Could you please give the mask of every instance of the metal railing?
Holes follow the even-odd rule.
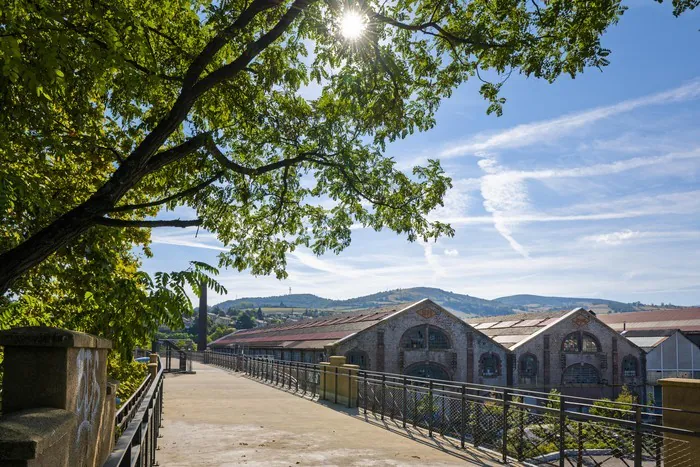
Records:
[[[361,414],[370,415],[381,419],[390,418],[405,427],[410,426],[427,430],[428,436],[442,436],[452,438],[464,448],[467,444],[498,452],[504,462],[515,460],[531,465],[570,466],[662,466],[671,462],[674,466],[699,465],[691,456],[690,443],[681,437],[699,437],[700,433],[662,425],[661,413],[678,410],[579,397],[502,387],[452,382],[361,370],[353,377],[357,380],[358,396],[356,401],[348,401],[348,406],[356,404]],[[305,395],[325,399],[327,395],[339,394],[337,388],[325,388],[321,374],[338,368],[307,363],[211,352],[191,352],[190,359],[245,373],[251,377],[284,389]],[[331,378],[332,384],[338,385],[338,378]]]
[[[131,409],[127,409],[123,406],[117,414],[116,420],[117,428],[123,430],[117,440],[114,449],[103,465],[103,467],[123,467],[130,466],[148,467],[156,465],[156,452],[159,433],[161,426],[163,406],[163,376],[164,370],[159,358],[158,365],[158,372],[152,382],[149,377],[139,389],[141,395],[137,397],[138,391],[129,401],[135,398],[139,402],[134,402]],[[120,424],[120,413],[122,409],[126,410],[121,416],[124,423]]]
[[[151,375],[147,374],[140,386],[121,406],[117,411],[115,417],[115,440],[119,438],[124,431],[127,424],[133,419],[136,412],[140,406],[143,399],[147,392],[147,388],[149,387]]]

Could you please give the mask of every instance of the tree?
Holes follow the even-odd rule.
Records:
[[[255,320],[250,314],[246,313],[241,313],[235,323],[235,329],[250,329],[255,327]]]
[[[260,320],[262,320],[264,319],[264,315],[262,310],[261,307],[258,307],[256,314],[256,318]]]
[[[495,82],[484,82],[480,90],[495,114],[502,112],[501,81],[513,71],[553,81],[563,73],[574,76],[588,66],[605,67],[609,51],[600,45],[600,35],[624,13],[618,0],[472,1],[457,4],[434,1],[363,2],[345,7],[334,0],[164,1],[156,2],[38,0],[31,2],[4,2],[0,34],[0,284],[3,325],[22,323],[59,324],[130,341],[147,338],[154,325],[192,311],[183,288],[189,284],[195,292],[214,270],[197,262],[187,271],[150,277],[141,271],[137,246],[149,256],[150,228],[200,226],[215,233],[228,250],[219,257],[219,266],[285,277],[286,254],[303,245],[318,253],[342,251],[350,242],[351,226],[356,223],[378,230],[386,227],[415,240],[453,234],[449,225],[428,218],[451,184],[436,160],[403,174],[383,152],[389,142],[432,127],[439,103],[461,83],[488,70],[500,76]],[[368,20],[363,36],[355,41],[342,36],[339,24],[349,9]],[[173,219],[167,212],[183,205],[193,209],[195,219]],[[319,98],[303,99],[299,90],[313,82],[322,88]],[[696,6],[697,0],[673,0],[676,15]]]

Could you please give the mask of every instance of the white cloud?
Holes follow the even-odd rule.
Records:
[[[594,108],[586,111],[574,113],[553,119],[521,125],[490,135],[479,134],[462,143],[453,144],[441,151],[438,157],[445,158],[457,157],[467,155],[476,155],[480,152],[485,151],[520,148],[544,142],[551,142],[591,124],[610,117],[635,110],[643,107],[692,100],[700,97],[700,80],[696,79],[682,86],[666,91],[635,99],[627,100],[613,105]]]
[[[215,250],[222,251],[230,251],[220,243],[213,234],[205,233],[201,233],[195,236],[196,228],[186,228],[184,233],[171,234],[163,233],[155,234],[151,236],[151,242],[155,244],[161,244],[182,246],[194,248]]]
[[[615,232],[585,237],[584,239],[596,243],[600,243],[610,245],[619,245],[625,241],[639,236],[640,232],[627,229],[622,231]]]
[[[459,256],[459,250],[455,249],[445,249],[442,253],[446,256],[455,257]]]

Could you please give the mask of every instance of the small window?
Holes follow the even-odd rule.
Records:
[[[348,364],[357,365],[362,369],[367,369],[367,365],[368,361],[367,353],[363,351],[354,349],[346,353],[346,360]]]
[[[429,349],[434,350],[438,350],[449,349],[451,346],[448,338],[444,332],[437,328],[430,326],[429,329]]]
[[[572,333],[567,336],[564,341],[561,349],[565,352],[578,352],[578,333]]]
[[[595,353],[600,352],[600,347],[596,339],[590,334],[578,331],[568,334],[562,343],[562,351],[566,353]]]
[[[535,378],[537,374],[538,366],[537,358],[531,353],[527,353],[520,358],[519,375],[523,378]]]
[[[498,355],[492,352],[483,354],[480,358],[480,375],[486,377],[496,377],[500,375],[501,365],[500,359]]]
[[[420,349],[425,348],[425,327],[420,327],[411,329],[405,333],[402,339],[402,347],[406,349]]]
[[[623,376],[626,377],[634,377],[638,376],[637,365],[637,359],[631,355],[627,355],[623,360],[622,364]]]
[[[595,353],[599,351],[597,343],[593,337],[589,335],[584,333],[582,336],[582,352],[587,353]]]
[[[450,340],[446,333],[438,327],[421,325],[411,328],[405,332],[401,338],[400,347],[407,350],[420,349],[425,349],[427,345],[428,350],[445,350],[451,348]]]

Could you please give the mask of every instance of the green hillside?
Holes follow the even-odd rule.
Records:
[[[600,307],[607,308],[609,312],[628,312],[635,311],[638,309],[632,304],[609,300],[590,298],[552,297],[523,294],[498,298],[494,300],[514,308],[521,309],[525,311],[544,310],[553,310],[572,309],[578,307],[593,308]]]
[[[244,298],[222,302],[217,306],[225,310],[232,307],[241,308],[255,308],[260,307],[265,309],[282,308],[316,309],[342,312],[360,309],[387,306],[403,303],[409,303],[428,298],[452,311],[464,313],[473,316],[487,316],[512,313],[511,307],[505,304],[461,294],[454,293],[435,288],[418,287],[414,288],[393,290],[345,300],[331,300],[311,294],[293,294],[281,296]]]

